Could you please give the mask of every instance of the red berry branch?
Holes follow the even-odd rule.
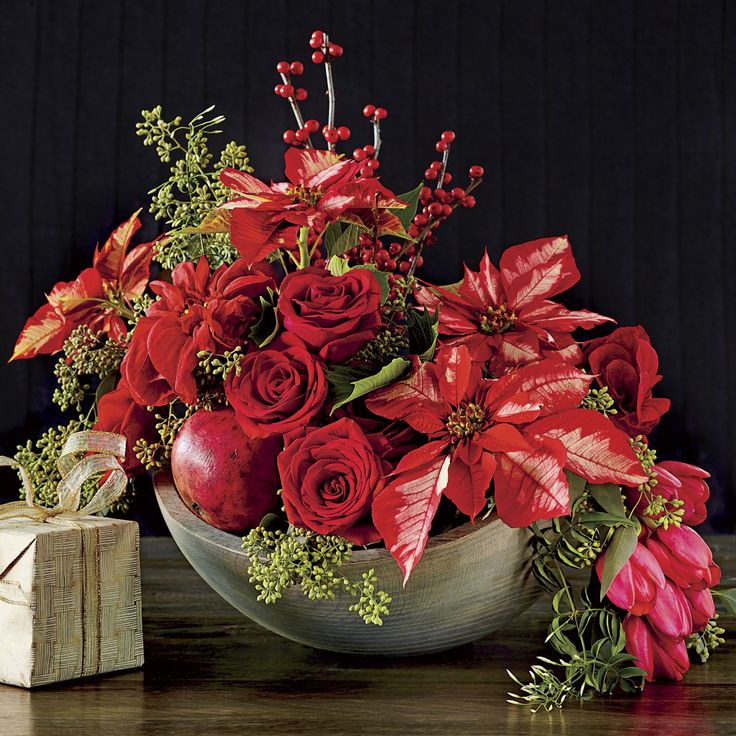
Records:
[[[298,103],[304,101],[309,97],[306,88],[296,87],[292,84],[292,76],[301,76],[305,70],[302,63],[298,61],[290,63],[286,61],[279,61],[276,67],[277,73],[281,76],[282,84],[278,84],[273,88],[276,95],[288,100],[294,114],[298,127],[297,131],[288,130],[284,132],[283,137],[285,143],[295,145],[302,143],[308,148],[312,147],[309,132],[305,125]]]
[[[324,63],[327,87],[328,105],[328,115],[327,124],[322,128],[322,133],[328,145],[328,150],[334,150],[338,140],[345,141],[350,138],[350,129],[344,126],[335,128],[335,106],[336,98],[332,70],[332,60],[342,57],[343,49],[339,44],[331,42],[327,33],[316,29],[310,39],[310,46],[315,50],[312,55],[312,61],[316,64]]]

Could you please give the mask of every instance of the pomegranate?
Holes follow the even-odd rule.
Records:
[[[171,466],[175,484],[181,498],[192,511],[210,525],[227,531],[240,532],[257,526],[264,516],[279,506],[277,491],[280,485],[276,459],[283,446],[281,437],[253,439],[246,435],[237,422],[232,408],[223,408],[216,411],[199,410],[186,421],[178,433],[172,449]]]

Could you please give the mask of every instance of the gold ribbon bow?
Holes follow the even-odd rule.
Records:
[[[125,457],[126,441],[124,436],[115,433],[87,430],[75,433],[67,439],[57,464],[62,477],[57,486],[58,504],[51,509],[35,503],[35,491],[26,470],[13,458],[0,456],[0,467],[13,467],[19,470],[25,492],[25,500],[0,504],[0,520],[24,518],[39,522],[73,523],[74,518],[101,513],[122,495],[126,486],[127,478],[119,460]],[[108,476],[85,506],[80,509],[82,485],[91,477],[109,472]]]

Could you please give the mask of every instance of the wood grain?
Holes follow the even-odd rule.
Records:
[[[650,685],[641,697],[620,696],[571,705],[559,712],[533,714],[504,702],[511,685],[504,668],[522,675],[537,655],[548,653],[542,643],[548,618],[547,601],[542,600],[506,628],[478,642],[438,655],[389,660],[346,656],[320,652],[283,639],[243,617],[211,590],[180,554],[170,539],[142,539],[146,666],[140,671],[45,688],[30,693],[13,687],[0,687],[0,732],[4,736],[200,736],[308,735],[443,736],[591,736],[691,736],[724,736],[736,730],[736,645],[731,637],[706,665],[693,666],[684,683]],[[736,538],[714,537],[709,540],[724,571],[724,585],[736,585]],[[722,617],[728,629],[736,628],[736,618]]]
[[[195,569],[226,600],[257,623],[292,640],[321,649],[354,654],[409,655],[440,651],[481,638],[506,624],[530,605],[540,593],[531,573],[531,534],[525,529],[510,529],[494,515],[484,522],[468,524],[431,539],[405,589],[400,570],[386,549],[356,550],[342,569],[347,579],[359,581],[364,572],[374,569],[380,588],[392,595],[391,613],[381,627],[365,624],[356,613],[347,611],[353,599],[340,590],[334,601],[312,602],[297,588],[289,589],[274,606],[257,601],[257,592],[248,579],[248,561],[238,536],[215,529],[190,512],[179,497],[168,471],[158,473],[154,480],[159,505],[174,540]]]

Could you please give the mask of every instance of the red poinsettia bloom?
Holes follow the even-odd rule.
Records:
[[[405,456],[397,466],[394,479],[378,494],[373,507],[374,523],[407,577],[421,556],[440,498],[444,495],[472,519],[483,509],[492,479],[498,514],[508,526],[518,527],[569,513],[569,487],[564,470],[568,469],[594,483],[612,482],[637,485],[646,479],[626,437],[607,418],[594,411],[576,408],[587,391],[593,377],[557,360],[548,360],[518,369],[497,380],[485,379],[465,346],[441,349],[435,363],[420,363],[416,357],[410,377],[371,394],[366,403],[369,410],[385,418],[401,420],[428,437],[428,442]]]
[[[218,268],[211,276],[207,260],[202,257],[196,266],[190,262],[181,263],[172,272],[172,283],[157,281],[151,282],[151,288],[159,297],[137,324],[128,350],[121,366],[121,372],[135,401],[141,405],[163,405],[178,397],[189,405],[197,402],[195,371],[200,350],[214,352],[230,349],[247,341],[250,327],[257,321],[260,308],[259,297],[275,285],[270,267],[264,263],[249,269],[243,261]]]
[[[277,248],[295,246],[300,227],[307,226],[317,233],[322,232],[329,223],[339,220],[370,227],[375,223],[377,211],[383,232],[402,232],[403,228],[398,218],[387,212],[388,208],[401,208],[407,206],[374,178],[361,178],[357,176],[360,165],[333,152],[324,150],[291,148],[285,154],[285,172],[287,181],[268,185],[247,173],[232,169],[225,169],[219,177],[225,185],[241,196],[223,205],[217,212],[225,215],[229,222],[231,241],[248,264],[264,259]]]
[[[142,295],[148,283],[151,260],[155,241],[139,245],[128,252],[130,241],[141,225],[137,212],[115,229],[101,248],[96,248],[93,259],[93,267],[85,269],[74,281],[57,283],[47,297],[47,301],[26,323],[17,341],[11,360],[30,358],[40,354],[52,354],[61,350],[70,333],[79,325],[86,324],[95,332],[108,334],[115,340],[127,335],[127,327],[123,315],[128,311],[130,300]]]
[[[578,327],[588,328],[612,319],[586,310],[572,311],[549,299],[573,286],[580,279],[567,236],[537,240],[508,248],[500,258],[500,272],[491,262],[486,252],[482,259],[479,272],[473,272],[466,265],[464,278],[457,289],[431,286],[421,288],[416,297],[421,304],[433,308],[440,304],[439,330],[447,345],[467,345],[474,363],[484,365],[489,361],[493,373],[500,376],[508,368],[536,361],[553,351],[566,362],[577,364],[582,360],[582,353],[570,333]]]

